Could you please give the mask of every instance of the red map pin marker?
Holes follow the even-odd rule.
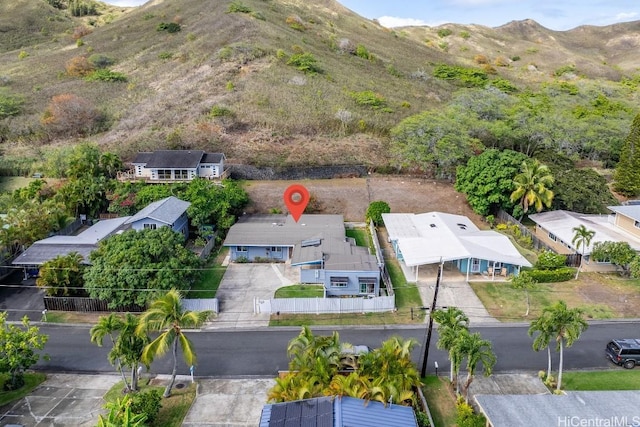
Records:
[[[308,203],[310,198],[309,192],[303,185],[297,184],[293,184],[286,189],[283,197],[285,203],[295,222],[298,222]]]

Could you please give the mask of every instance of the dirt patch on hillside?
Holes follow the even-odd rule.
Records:
[[[347,178],[324,180],[280,181],[247,181],[244,187],[252,201],[245,212],[250,213],[269,213],[272,208],[287,212],[283,199],[284,190],[293,183],[303,184],[309,191],[316,204],[316,213],[335,214],[342,214],[346,221],[364,221],[366,210],[370,202],[380,200],[386,201],[394,213],[419,213],[437,211],[468,216],[478,225],[482,224],[481,218],[473,212],[466,202],[464,195],[456,192],[451,183],[418,178],[390,176],[372,176],[365,178]]]

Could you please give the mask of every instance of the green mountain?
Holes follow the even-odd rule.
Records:
[[[395,149],[391,130],[405,119],[425,111],[444,112],[465,91],[480,91],[491,85],[511,95],[556,90],[571,111],[583,103],[589,107],[600,94],[621,106],[625,114],[616,118],[627,126],[640,101],[635,93],[638,81],[640,21],[603,27],[581,27],[565,32],[551,31],[530,20],[513,22],[497,28],[449,24],[438,27],[415,27],[390,30],[361,17],[332,0],[305,1],[301,0],[154,0],[135,8],[119,8],[97,3],[97,15],[73,17],[63,1],[59,8],[50,6],[51,0],[15,0],[0,3],[0,147],[6,157],[39,157],[49,148],[91,140],[129,160],[136,151],[164,148],[191,148],[225,152],[231,160],[259,165],[339,164],[356,163],[379,167],[405,165],[429,169]],[[615,141],[624,139],[624,125],[618,124],[613,131]],[[473,136],[487,147],[491,141],[480,134]],[[86,77],[87,72],[102,67],[102,72]],[[586,150],[576,150],[577,156],[586,157]],[[478,71],[483,80],[477,84]]]

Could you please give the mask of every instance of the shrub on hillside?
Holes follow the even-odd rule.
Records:
[[[88,57],[88,62],[94,66],[96,68],[105,68],[109,66],[114,64],[114,59],[102,54],[94,54]]]
[[[92,29],[88,27],[84,26],[79,26],[74,29],[72,36],[74,40],[77,40],[83,37],[92,33]]]
[[[351,96],[358,105],[371,107],[372,109],[377,110],[385,108],[387,105],[386,99],[381,95],[370,90],[366,90],[368,91],[352,92]]]
[[[364,59],[373,59],[373,56],[364,45],[360,44],[359,43],[356,47],[355,54],[357,56]]]
[[[125,74],[118,72],[113,71],[106,69],[100,69],[94,71],[85,77],[85,81],[94,81],[117,82],[126,82],[127,78]]]
[[[22,98],[16,95],[11,94],[5,89],[0,90],[0,119],[20,114],[22,107],[23,102],[24,102]]]
[[[476,62],[478,64],[485,64],[489,63],[489,59],[484,55],[480,54],[478,54],[474,56],[474,62]]]
[[[452,30],[451,30],[447,28],[442,28],[438,30],[437,33],[440,38],[444,38],[452,34],[453,33]]]
[[[62,94],[53,97],[50,102],[42,118],[42,123],[49,132],[57,135],[82,136],[91,134],[100,129],[103,121],[103,116],[97,108],[88,100],[73,94]]]
[[[234,0],[229,5],[227,14],[228,13],[247,13],[247,14],[252,12],[251,8],[243,4],[242,2]]]
[[[457,66],[452,66],[444,64],[438,64],[434,69],[433,73],[434,77],[445,80],[456,81],[467,87],[484,87],[488,80],[488,76],[486,72],[481,70]]]
[[[93,72],[95,69],[94,65],[84,56],[78,56],[72,58],[67,62],[66,67],[66,72],[69,76],[80,77],[86,76]]]
[[[291,65],[295,67],[299,70],[307,74],[316,74],[322,72],[321,68],[318,66],[316,58],[312,54],[308,52],[292,54],[287,63],[287,65]]]
[[[173,22],[168,23],[162,22],[161,21],[156,28],[157,31],[166,31],[169,33],[175,33],[181,31],[181,27],[180,24]]]
[[[306,27],[304,23],[300,17],[296,15],[291,15],[287,17],[285,21],[288,26],[298,31],[305,31]]]

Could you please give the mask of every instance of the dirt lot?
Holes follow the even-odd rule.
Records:
[[[279,209],[283,212],[287,212],[283,200],[284,190],[293,183],[303,184],[318,203],[317,213],[342,214],[346,221],[364,221],[365,212],[370,202],[380,200],[388,202],[393,213],[419,213],[435,211],[464,215],[470,217],[477,225],[481,226],[481,218],[473,212],[466,202],[464,195],[457,193],[451,183],[417,178],[389,176],[371,176],[367,178],[347,178],[324,180],[282,181],[247,181],[244,186],[250,197],[251,203],[246,213],[269,213],[269,209]]]

